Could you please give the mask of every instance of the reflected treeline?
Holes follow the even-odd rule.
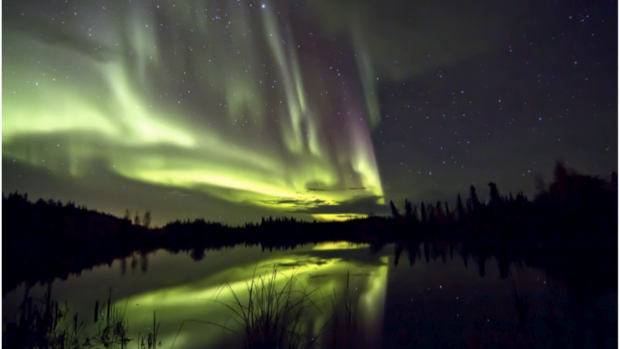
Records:
[[[433,251],[442,251],[428,245],[435,241],[447,241],[451,259],[457,242],[466,267],[469,253],[477,262],[480,274],[484,276],[486,260],[494,255],[501,264],[501,274],[505,277],[510,264],[520,261],[554,267],[545,256],[554,256],[557,270],[564,270],[566,264],[560,259],[581,253],[592,254],[587,260],[594,265],[615,266],[617,259],[617,174],[613,174],[610,180],[579,174],[557,162],[553,182],[546,186],[541,179],[537,181],[538,192],[533,201],[521,193],[502,196],[495,183],[489,183],[489,201],[480,200],[473,185],[465,202],[458,194],[453,210],[447,202],[432,204],[421,203],[419,207],[406,200],[403,213],[391,202],[392,218],[373,216],[342,222],[307,222],[285,217],[265,218],[259,223],[248,223],[240,227],[232,227],[201,219],[192,221],[175,221],[161,228],[149,228],[131,222],[128,212],[124,219],[67,203],[40,200],[35,203],[29,201],[27,195],[13,193],[3,199],[3,294],[22,282],[34,283],[57,277],[64,278],[101,264],[111,265],[115,259],[122,258],[121,269],[124,274],[127,269],[125,258],[131,258],[132,271],[139,265],[134,253],[139,251],[141,271],[148,268],[148,253],[160,248],[175,252],[188,251],[196,261],[204,258],[206,249],[219,249],[239,244],[259,245],[266,249],[289,249],[301,244],[335,241],[369,243],[378,250],[382,245],[398,241],[397,250],[415,254],[420,243],[424,243],[425,259],[431,258]],[[614,282],[618,279],[615,271],[608,275]]]
[[[617,289],[617,266],[612,259],[615,254],[600,250],[584,250],[569,248],[564,244],[553,245],[552,241],[545,243],[538,243],[527,246],[522,245],[518,246],[504,240],[467,240],[443,237],[428,237],[417,239],[412,239],[395,242],[393,265],[397,266],[403,263],[403,258],[408,258],[405,262],[412,266],[418,263],[445,262],[457,260],[461,262],[466,269],[473,268],[478,271],[479,277],[485,277],[488,272],[489,268],[497,268],[501,279],[507,279],[511,277],[511,270],[522,271],[526,268],[533,268],[546,271],[547,275],[561,281],[581,298],[594,294]],[[374,246],[374,250],[378,251],[383,246]],[[469,264],[473,261],[474,265]]]
[[[123,219],[104,213],[77,206],[71,202],[65,204],[53,200],[45,201],[40,199],[35,203],[29,202],[27,194],[10,193],[8,197],[3,196],[2,214],[3,220],[3,295],[18,284],[25,281],[30,284],[58,277],[65,279],[71,274],[78,274],[85,269],[104,264],[111,265],[115,259],[129,257],[139,251],[141,268],[144,272],[148,267],[147,253],[154,250],[156,246],[150,237],[151,230],[143,226],[132,224],[130,220]]]
[[[388,304],[383,330],[385,335],[384,347],[397,348],[426,347],[461,347],[453,344],[463,341],[462,347],[492,347],[498,346],[511,348],[544,347],[562,348],[617,347],[617,302],[608,297],[617,298],[617,273],[615,261],[600,259],[597,255],[606,251],[566,249],[566,245],[534,244],[525,249],[500,240],[463,240],[440,237],[428,237],[395,243],[393,263],[399,268],[410,268],[406,263],[407,258],[410,265],[447,262],[463,264],[465,268],[476,270],[481,277],[497,276],[510,282],[512,297],[504,298],[498,294],[484,294],[485,302],[498,301],[496,307],[513,308],[512,316],[496,317],[490,321],[497,323],[489,327],[484,314],[484,306],[473,302],[471,306],[474,311],[460,323],[459,318],[442,318],[442,322],[427,319],[418,312],[416,316],[409,315],[417,305],[407,306],[401,302]],[[543,294],[527,292],[528,286],[533,283],[531,269],[544,270]],[[567,298],[559,297],[554,290],[559,283],[565,287]],[[404,284],[419,284],[420,280],[413,276],[400,282]],[[476,330],[466,333],[460,325],[473,323]],[[404,294],[401,289],[392,293],[400,297]],[[515,278],[521,280],[521,291],[517,287]],[[425,270],[438,270],[435,266]],[[475,336],[480,342],[472,341]],[[511,298],[513,302],[503,302]],[[397,335],[394,328],[400,331]]]

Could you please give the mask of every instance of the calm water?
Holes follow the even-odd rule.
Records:
[[[395,266],[395,245],[388,245],[378,251],[368,246],[347,244],[343,242],[301,246],[293,250],[264,252],[260,247],[239,247],[218,251],[206,251],[203,260],[195,261],[186,253],[174,254],[161,250],[149,255],[147,261],[136,255],[136,259],[117,260],[112,265],[86,270],[80,276],[52,282],[52,297],[60,302],[68,301],[72,310],[77,310],[82,318],[92,324],[95,301],[105,302],[110,287],[118,307],[125,309],[130,326],[130,334],[140,330],[144,333],[152,328],[154,309],[161,324],[159,337],[163,348],[170,348],[177,333],[175,348],[231,348],[242,344],[241,337],[212,325],[188,322],[180,329],[184,319],[204,320],[227,326],[232,330],[240,329],[230,318],[234,314],[219,302],[230,302],[234,299],[231,291],[222,286],[229,283],[242,302],[247,301],[246,284],[254,274],[270,273],[275,263],[279,271],[278,282],[282,286],[294,271],[294,286],[311,292],[318,306],[304,324],[308,333],[328,332],[336,325],[328,321],[334,310],[331,299],[341,305],[346,289],[347,273],[350,273],[349,296],[354,308],[356,338],[367,348],[388,347],[596,347],[616,347],[617,294],[612,291],[588,298],[585,304],[576,305],[575,294],[559,280],[555,280],[544,271],[523,266],[509,265],[509,277],[501,278],[497,260],[488,257],[482,269],[478,260],[463,254],[457,246],[436,244],[435,248],[414,250],[415,260],[411,265],[408,251],[404,251]],[[3,312],[4,322],[13,320],[26,291],[22,286],[3,297]],[[37,286],[30,290],[30,296],[42,298],[47,286]]]

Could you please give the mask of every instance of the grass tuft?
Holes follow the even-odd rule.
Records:
[[[256,267],[251,281],[246,284],[249,298],[246,304],[241,301],[229,283],[225,284],[235,300],[230,304],[222,303],[235,314],[231,319],[241,325],[245,335],[245,347],[249,349],[258,348],[299,348],[304,342],[303,324],[305,324],[311,309],[315,309],[320,312],[315,302],[311,297],[317,289],[308,292],[306,288],[299,290],[292,288],[295,280],[294,273],[281,288],[277,289],[277,279],[278,273],[277,268],[274,264],[272,271],[256,277]]]
[[[185,322],[195,322],[219,327],[227,331],[244,335],[244,347],[248,349],[275,348],[293,349],[315,345],[320,345],[320,340],[326,325],[334,318],[335,314],[328,319],[318,333],[312,334],[307,329],[311,314],[323,315],[317,303],[332,298],[322,296],[319,287],[310,291],[305,287],[295,287],[296,280],[294,272],[279,288],[277,280],[279,274],[275,264],[270,272],[257,276],[255,267],[251,280],[246,283],[248,301],[242,301],[229,282],[225,284],[213,301],[229,309],[232,315],[228,317],[223,325],[207,321],[188,319],[183,322],[175,337],[175,342]],[[217,299],[221,292],[226,289],[233,295],[233,301],[224,302]],[[241,328],[236,330],[228,326],[229,322]]]

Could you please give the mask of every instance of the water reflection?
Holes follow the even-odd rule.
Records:
[[[111,268],[100,267],[64,281],[55,282],[53,298],[61,300],[69,300],[72,308],[83,314],[92,314],[95,300],[105,297],[107,285],[111,285],[115,292],[116,306],[124,311],[134,331],[143,330],[151,323],[153,311],[157,310],[157,318],[161,319],[160,340],[164,343],[172,343],[178,331],[175,347],[221,347],[239,341],[239,336],[231,336],[218,327],[195,323],[187,323],[179,330],[181,323],[188,319],[207,320],[238,330],[231,318],[231,311],[222,304],[230,304],[238,298],[243,305],[248,301],[247,285],[252,278],[270,271],[273,266],[277,267],[277,288],[281,287],[293,276],[295,281],[294,288],[314,293],[312,299],[318,306],[308,323],[309,333],[328,332],[327,327],[335,308],[342,302],[348,286],[348,296],[353,304],[363,337],[368,345],[378,345],[386,286],[388,255],[372,255],[367,245],[338,242],[304,246],[293,250],[264,253],[258,248],[241,248],[219,251],[203,251],[205,258],[201,263],[194,263],[185,256],[159,251],[151,255],[135,254],[131,257],[131,274],[127,273],[127,261],[122,259],[114,262]],[[23,294],[24,289],[20,287],[3,298],[3,315],[10,319],[19,305],[18,294]],[[40,291],[40,287],[35,287],[29,291],[33,295]],[[349,272],[351,277],[347,286],[347,276]],[[135,272],[139,265],[141,272]],[[223,285],[231,285],[229,290]]]
[[[243,338],[217,326],[184,320],[209,321],[236,331],[240,330],[233,312],[223,304],[248,303],[248,283],[277,268],[276,288],[280,289],[293,277],[295,290],[309,292],[316,306],[304,320],[302,330],[310,341],[319,333],[324,334],[316,346],[327,347],[407,348],[412,347],[489,347],[501,343],[500,347],[527,347],[536,346],[565,347],[573,343],[578,347],[616,345],[617,288],[599,288],[597,292],[578,289],[575,274],[568,277],[553,266],[554,258],[543,258],[531,251],[523,257],[509,251],[497,252],[464,244],[435,240],[382,245],[352,244],[343,241],[300,246],[289,250],[242,246],[221,250],[192,250],[189,256],[160,250],[151,254],[133,254],[130,258],[131,273],[127,272],[128,259],[117,260],[109,267],[97,267],[76,277],[27,290],[34,297],[41,297],[48,287],[53,290],[53,298],[69,304],[87,319],[92,319],[95,301],[105,301],[111,286],[118,307],[125,310],[131,333],[150,330],[154,310],[160,323],[159,338],[165,348],[175,342],[175,348],[234,348],[243,345]],[[26,291],[23,286],[3,297],[3,315],[6,321],[13,319]],[[345,317],[333,318],[334,311],[341,315],[345,308],[351,309],[356,335],[343,341]],[[564,262],[576,274],[573,264]],[[408,264],[401,259],[403,254],[407,256]]]
[[[349,289],[360,319],[364,321],[360,325],[370,347],[379,343],[378,335],[381,331],[387,274],[388,256],[372,256],[364,252],[365,247],[331,243],[318,245],[311,249],[302,250],[273,257],[269,254],[257,263],[239,264],[201,279],[180,285],[134,295],[127,306],[128,318],[148,319],[155,309],[170,326],[161,325],[161,340],[166,343],[172,343],[178,331],[178,326],[186,319],[207,320],[222,325],[239,332],[242,330],[233,320],[234,313],[224,305],[234,306],[238,301],[244,305],[248,303],[249,295],[248,288],[252,279],[256,280],[258,276],[269,276],[274,266],[277,268],[276,289],[280,290],[290,279],[294,277],[293,287],[299,291],[312,292],[312,299],[318,307],[309,321],[314,336],[325,327],[332,314],[334,305],[326,296],[335,295],[335,303],[341,302],[345,294],[347,272],[351,272]],[[230,335],[219,327],[196,323],[191,324],[187,323],[179,332],[176,342],[181,347],[214,347],[228,345],[239,341],[239,336]],[[335,253],[335,251],[346,251],[346,253]],[[126,301],[120,300],[119,305]]]
[[[588,249],[565,251],[561,249],[519,248],[506,246],[478,245],[448,242],[436,238],[421,242],[396,243],[394,250],[394,268],[390,268],[383,335],[383,348],[430,347],[617,347],[617,280],[613,277],[615,266],[602,263]],[[411,267],[399,268],[399,256],[407,250]],[[459,263],[453,262],[454,249],[461,257]],[[472,261],[477,268],[468,268]]]

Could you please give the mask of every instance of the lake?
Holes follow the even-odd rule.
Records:
[[[86,332],[97,327],[93,323],[96,300],[102,304],[108,299],[110,287],[115,307],[124,313],[129,327],[130,339],[153,330],[153,311],[160,325],[158,336],[163,348],[206,348],[231,348],[243,346],[243,329],[235,320],[243,322],[234,312],[239,310],[236,298],[242,304],[249,302],[248,286],[252,280],[273,280],[277,292],[287,285],[298,294],[303,294],[310,305],[297,327],[303,346],[329,347],[331,343],[344,340],[347,346],[374,348],[497,347],[583,348],[592,347],[617,347],[617,287],[585,295],[571,283],[557,278],[542,267],[532,267],[517,260],[499,260],[492,255],[475,255],[459,244],[435,241],[411,245],[391,244],[380,247],[342,242],[308,244],[285,250],[264,250],[260,247],[238,245],[234,248],[206,251],[202,254],[174,253],[162,250],[143,256],[114,261],[110,266],[96,267],[64,280],[57,279],[51,283],[52,298],[61,302],[67,301],[71,309],[87,322]],[[14,320],[27,289],[22,285],[3,296],[3,324]],[[36,285],[27,292],[35,299],[43,299],[48,285]],[[134,341],[128,347],[137,347]]]

